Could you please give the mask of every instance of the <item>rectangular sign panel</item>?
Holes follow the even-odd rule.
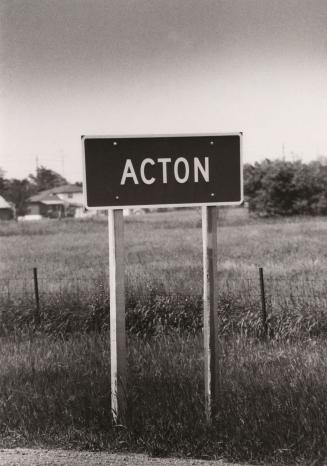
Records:
[[[84,181],[83,186],[86,207],[99,209],[103,208],[154,207],[239,204],[243,201],[243,184],[241,150],[242,133],[233,134],[184,136],[125,137],[82,136],[84,159]]]

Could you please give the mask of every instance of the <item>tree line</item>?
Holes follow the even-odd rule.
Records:
[[[27,202],[30,197],[42,191],[54,188],[55,187],[68,184],[68,181],[58,173],[43,166],[37,168],[36,175],[30,174],[27,178],[21,179],[12,178],[10,179],[6,179],[4,170],[0,169],[0,195],[4,197],[9,202],[13,203],[16,208],[16,214],[19,216],[27,214]]]
[[[267,159],[253,164],[244,164],[244,195],[250,211],[261,216],[323,215],[327,215],[327,159],[322,158],[321,160],[313,161],[307,164],[300,161],[271,160]],[[27,210],[27,202],[28,198],[44,190],[67,184],[67,180],[58,173],[41,165],[37,170],[35,175],[30,174],[26,179],[6,179],[4,171],[0,169],[0,194],[8,201],[13,203],[16,207],[17,215],[24,215]]]
[[[327,215],[327,160],[321,157],[321,160],[313,161],[307,164],[300,161],[271,160],[267,159],[259,163],[251,164],[244,165],[244,194],[250,211],[262,216],[281,216],[304,215]]]

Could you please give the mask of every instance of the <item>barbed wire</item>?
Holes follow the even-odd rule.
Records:
[[[273,277],[265,274],[265,282],[269,281],[284,282],[292,283],[301,282],[323,283],[327,284],[327,279],[307,278],[305,275],[301,276],[297,276]],[[72,281],[76,280],[85,281],[94,281],[98,280],[104,276],[108,279],[109,273],[102,273],[92,277],[88,276],[79,276],[75,275],[72,277],[59,277],[48,275],[38,275],[38,280],[53,280]],[[259,283],[259,279],[255,277],[221,277],[217,279],[220,281],[232,283],[245,282],[243,283],[250,282]],[[4,277],[0,277],[0,282],[7,282],[27,280],[33,280],[33,274],[30,275],[18,276],[8,278]]]
[[[277,277],[265,276],[265,293],[267,299],[307,299],[311,298],[318,299],[327,299],[327,279],[300,277]],[[103,273],[101,275],[91,276],[60,277],[45,275],[38,276],[38,286],[40,294],[60,294],[70,292],[74,294],[83,295],[91,293],[95,294],[108,293],[109,285],[108,275]],[[217,282],[218,294],[227,295],[244,296],[256,298],[261,298],[259,279],[252,277],[220,277]],[[126,284],[126,289],[145,296],[152,292],[158,295],[189,295],[194,296],[199,294],[199,288],[193,291],[187,285],[182,291],[177,291],[163,280],[144,283],[136,283],[127,277]],[[33,294],[35,285],[33,276],[24,276],[9,278],[0,277],[0,295],[21,296]]]

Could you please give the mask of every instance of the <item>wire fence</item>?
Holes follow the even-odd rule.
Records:
[[[221,311],[223,325],[237,327],[242,329],[260,325],[260,333],[265,337],[272,329],[289,334],[305,327],[306,331],[313,334],[319,326],[319,332],[327,333],[327,280],[307,275],[291,277],[275,277],[264,273],[263,269],[259,268],[258,273],[251,277],[220,277],[217,284],[218,292],[218,307]],[[18,278],[0,278],[0,320],[8,310],[15,311],[17,316],[22,312],[29,313],[35,324],[39,325],[44,311],[70,314],[73,308],[75,316],[102,311],[102,319],[109,308],[109,281],[106,273],[79,277],[51,277],[38,274],[37,269],[33,269],[29,275]],[[163,316],[164,312],[175,314],[175,321],[182,314],[187,321],[187,314],[198,312],[201,306],[202,298],[198,290],[182,293],[167,289],[154,283],[140,284],[136,287],[127,280],[126,289],[126,304],[129,309],[142,307],[143,310],[150,307],[154,312],[158,311]]]
[[[264,277],[264,285],[265,301],[271,305],[280,301],[280,300],[290,302],[305,300],[305,302],[321,302],[325,303],[327,299],[327,280],[303,280],[284,278],[278,278]],[[91,278],[81,277],[51,279],[51,277],[37,276],[37,287],[40,298],[52,295],[64,297],[70,296],[81,299],[92,298],[104,298],[109,295],[108,279]],[[263,291],[259,279],[250,278],[228,278],[219,280],[217,286],[218,290],[222,295],[235,296],[242,295],[244,299],[261,299]],[[35,299],[35,281],[32,276],[27,278],[0,279],[0,302],[3,303],[14,300],[18,298],[27,298]],[[138,294],[146,296],[150,287],[152,292],[154,290],[147,284],[142,292],[142,287],[138,287]],[[186,294],[167,290],[166,294]],[[164,293],[159,288],[157,291],[158,295]]]
[[[99,297],[109,293],[108,279],[87,277],[69,277],[62,278],[37,275],[35,279],[33,273],[28,277],[24,277],[5,279],[0,279],[0,302],[13,301],[18,298],[35,299],[36,288],[38,291],[39,297],[43,298],[52,295],[59,297],[68,297],[81,299]],[[37,289],[36,286],[36,281],[37,279]]]
[[[217,285],[218,291],[225,297],[242,296],[244,300],[264,300],[265,304],[271,307],[281,302],[291,305],[295,302],[318,303],[326,305],[327,301],[327,280],[305,276],[295,277],[274,277],[264,274],[263,269],[259,269],[257,277],[226,277],[219,278]],[[54,277],[39,275],[34,268],[28,276],[13,278],[0,278],[0,300],[1,304],[21,298],[36,300],[36,293],[41,299],[53,295],[59,298],[94,299],[106,299],[109,294],[109,280],[107,274],[92,276]],[[162,287],[150,286],[148,282],[142,288],[142,283],[137,289],[137,293],[146,297],[149,293],[166,294],[174,295],[179,294],[186,294],[168,290],[163,292]],[[126,286],[128,292],[129,282]]]
[[[265,274],[260,281],[260,269],[257,277],[223,277],[218,279],[217,288],[222,294],[232,296],[242,295],[246,298],[262,299],[264,285],[265,300],[271,304],[281,300],[291,302],[295,300],[304,300],[312,302],[327,302],[327,280],[318,278],[311,278],[307,276],[293,277],[273,277]],[[107,275],[64,277],[65,278],[38,275],[35,268],[35,272],[31,271],[30,275],[16,278],[0,278],[0,303],[17,298],[35,298],[36,282],[39,295],[44,297],[53,294],[58,296],[69,295],[81,298],[90,297],[94,298],[104,297],[109,294],[109,279]],[[147,284],[138,286],[138,293],[147,295],[149,289],[154,290]],[[179,292],[167,290],[168,294],[179,294]],[[158,294],[163,294],[159,287]],[[129,284],[127,280],[127,289]]]

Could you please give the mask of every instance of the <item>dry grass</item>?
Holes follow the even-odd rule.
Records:
[[[316,336],[327,332],[324,316],[327,300],[327,283],[324,279],[327,272],[327,256],[325,252],[326,218],[269,221],[249,220],[235,214],[240,211],[221,210],[218,234],[219,309],[223,318],[222,328],[230,333],[236,331],[254,335],[260,332],[260,295],[258,267],[264,268],[270,331],[276,337]],[[85,220],[50,221],[0,225],[2,256],[0,274],[2,314],[0,321],[1,333],[5,334],[31,321],[34,307],[32,267],[38,267],[40,294],[44,325],[52,332],[72,327],[69,321],[75,321],[77,330],[93,329],[89,322],[98,319],[97,326],[102,326],[108,311],[108,252],[107,219]],[[125,223],[126,290],[129,312],[141,315],[140,308],[149,308],[154,316],[165,307],[167,314],[179,313],[186,299],[191,302],[187,312],[191,313],[196,321],[201,317],[202,268],[201,218],[199,209],[127,217]]]
[[[195,210],[156,214],[127,218],[125,224],[128,324],[131,328],[129,342],[129,413],[126,426],[117,429],[112,426],[110,411],[110,383],[107,287],[108,241],[106,220],[50,222],[0,225],[2,263],[0,273],[4,290],[1,317],[3,335],[0,347],[0,430],[3,444],[73,446],[78,448],[145,451],[154,454],[172,454],[214,458],[223,456],[240,460],[286,462],[302,461],[307,464],[312,460],[325,457],[327,440],[327,391],[326,376],[327,346],[323,338],[327,332],[325,283],[323,279],[327,271],[325,244],[327,224],[325,219],[298,219],[269,222],[230,217],[220,218],[218,257],[221,336],[222,389],[218,417],[210,428],[204,419],[201,311],[202,263],[200,213]],[[257,266],[264,266],[271,328],[277,338],[265,343],[251,337],[260,329],[260,303]],[[30,332],[33,307],[31,271],[35,265],[39,269],[43,322],[38,332]]]
[[[0,356],[2,371],[0,397],[0,429],[3,445],[51,445],[76,448],[143,451],[157,455],[173,454],[217,458],[222,456],[233,459],[256,461],[305,461],[324,456],[327,437],[327,394],[326,375],[327,347],[325,342],[288,344],[265,344],[248,339],[221,340],[221,377],[222,385],[217,418],[211,427],[206,424],[204,416],[202,341],[200,336],[181,337],[177,335],[164,336],[148,341],[133,338],[129,340],[129,368],[128,415],[125,427],[115,428],[112,424],[110,410],[110,362],[109,334],[75,335],[63,341],[39,336],[32,339],[8,339],[2,341]]]
[[[267,275],[274,277],[292,277],[308,275],[312,278],[324,278],[327,268],[327,256],[325,252],[325,241],[327,222],[325,218],[283,220],[271,222],[263,221],[252,221],[247,223],[241,218],[237,223],[228,217],[220,220],[218,247],[218,270],[223,278],[256,278],[257,266],[263,266]],[[108,251],[107,220],[48,221],[0,225],[1,247],[2,260],[0,274],[1,279],[22,279],[30,276],[32,267],[37,265],[40,275],[52,280],[59,279],[69,280],[75,277],[91,278],[102,275],[108,269]],[[127,279],[131,282],[147,279],[161,281],[168,291],[180,291],[180,286],[200,290],[202,260],[201,219],[199,210],[191,210],[127,217],[125,221],[125,232]]]

